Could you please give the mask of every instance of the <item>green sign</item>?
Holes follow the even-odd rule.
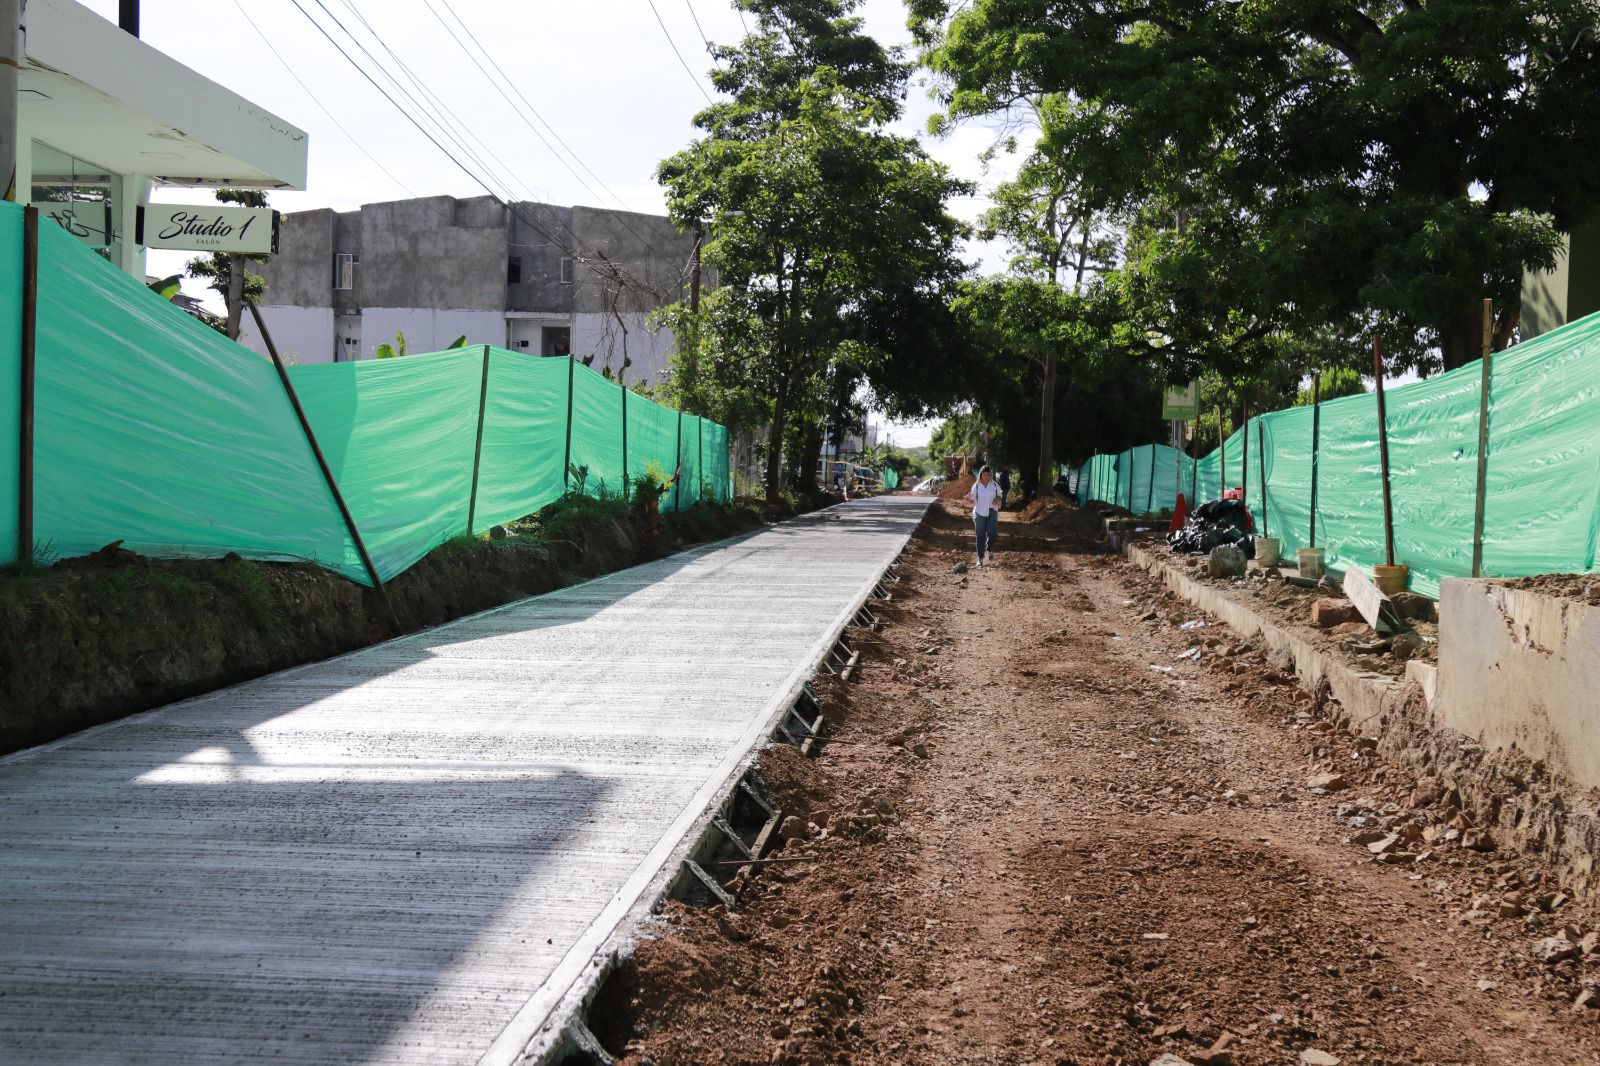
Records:
[[[1191,382],[1185,386],[1167,389],[1163,396],[1162,419],[1170,421],[1192,421],[1198,419],[1199,411],[1197,382]]]

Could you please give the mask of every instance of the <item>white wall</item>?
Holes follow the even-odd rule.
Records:
[[[368,307],[362,310],[362,358],[371,358],[379,343],[394,343],[397,331],[404,334],[408,352],[421,354],[442,349],[464,334],[469,345],[482,344],[504,346],[507,340],[505,315],[503,311]]]
[[[647,316],[642,313],[624,313],[620,316],[626,327],[626,354],[631,363],[625,372],[628,384],[644,380],[653,385],[659,384],[669,364],[674,342],[673,332],[665,328],[651,334],[646,327]],[[596,372],[609,365],[614,375],[621,370],[624,359],[624,336],[616,318],[610,314],[578,313],[573,316],[571,347],[573,356],[580,361],[591,354],[595,356],[591,366]]]
[[[291,366],[333,362],[334,314],[332,308],[305,308],[292,306],[263,304],[259,309],[280,355]],[[240,343],[263,355],[267,354],[265,346],[257,333],[252,316],[247,312],[241,320]]]

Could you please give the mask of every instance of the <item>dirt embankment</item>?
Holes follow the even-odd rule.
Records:
[[[0,576],[0,754],[38,744],[90,726],[304,662],[315,661],[397,635],[377,594],[314,566],[239,560],[157,561],[114,548],[43,569]],[[503,538],[461,538],[444,544],[386,586],[403,631],[415,630],[665,555],[687,544],[716,539],[760,525],[757,511],[709,504],[663,518],[662,532],[652,536],[639,512],[618,503],[578,498],[501,529]]]
[[[811,825],[781,852],[790,859],[739,885],[736,911],[673,906],[596,1003],[590,1026],[624,1063],[1092,1064],[1145,1066],[1165,1054],[1195,1066],[1319,1063],[1589,1064],[1600,1057],[1600,923],[1533,862],[1476,850],[1432,782],[1333,727],[1336,710],[1261,664],[1261,652],[1210,623],[1198,630],[1218,639],[1204,665],[1178,659],[1197,631],[1148,625],[1132,568],[1091,551],[1092,524],[1056,506],[1032,527],[1004,516],[997,566],[957,577],[950,566],[969,557],[967,526],[953,507],[938,505],[908,554],[882,633],[866,640],[858,682],[822,691],[836,735],[812,762],[783,747],[767,752],[762,771],[782,807]]]

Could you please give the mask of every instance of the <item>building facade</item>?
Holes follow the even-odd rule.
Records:
[[[1564,237],[1555,268],[1549,272],[1529,273],[1524,279],[1522,298],[1521,331],[1524,339],[1530,339],[1580,318],[1600,311],[1600,221],[1593,221],[1587,225],[1577,227]]]
[[[440,196],[365,205],[354,211],[313,210],[283,216],[278,253],[257,269],[267,283],[260,310],[280,354],[300,364],[366,359],[401,333],[410,352],[438,351],[464,336],[468,344],[493,344],[534,355],[575,357],[628,382],[658,383],[669,362],[673,340],[669,330],[650,328],[651,312],[689,296],[696,238],[662,216],[525,202],[507,205],[489,196],[462,199]],[[240,341],[260,351],[265,347],[248,322]]]
[[[120,27],[73,0],[32,0],[26,5],[21,63],[17,72],[16,199],[43,205],[42,211],[130,275],[145,276],[145,247],[139,238],[139,211],[149,204],[152,186],[196,186],[193,200],[201,210],[214,210],[209,188],[305,189],[309,137],[298,128],[139,40],[136,21]]]

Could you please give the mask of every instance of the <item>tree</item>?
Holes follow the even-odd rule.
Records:
[[[1282,326],[1383,329],[1387,348],[1419,368],[1458,366],[1478,355],[1480,300],[1491,296],[1500,308],[1494,344],[1508,344],[1515,328],[1522,273],[1552,265],[1559,232],[1600,208],[1600,170],[1592,166],[1594,123],[1575,119],[1600,113],[1600,10],[1589,0],[1066,0],[1050,4],[975,0],[950,19],[947,0],[912,0],[913,21],[933,70],[945,80],[951,116],[988,114],[1041,94],[1061,94],[1079,103],[1060,149],[1090,196],[1131,210],[1153,206],[1190,239],[1158,241],[1145,250],[1146,284],[1178,287],[1204,311],[1225,299],[1249,344]],[[1200,316],[1213,328],[1221,315]]]
[[[967,189],[912,141],[885,128],[897,118],[909,65],[865,34],[851,13],[860,0],[739,0],[740,8],[754,16],[755,28],[738,47],[713,49],[722,66],[712,75],[715,86],[732,98],[703,110],[694,121],[705,135],[661,164],[658,176],[668,190],[671,215],[681,226],[710,221],[704,259],[720,270],[722,283],[702,304],[699,320],[681,334],[697,347],[677,354],[679,366],[694,368],[677,379],[704,396],[724,394],[724,407],[758,411],[768,426],[766,487],[770,499],[781,493],[785,436],[792,422],[819,424],[838,411],[844,386],[873,378],[892,394],[906,386],[913,345],[934,333],[928,319],[948,315],[948,291],[962,270],[953,250],[962,227],[944,211],[947,199]],[[792,469],[809,472],[816,458],[790,448]]]
[[[247,259],[258,263],[267,261],[268,255],[216,252],[192,259],[185,267],[189,277],[209,279],[209,287],[223,296],[227,313],[223,332],[231,339],[238,340],[244,306],[258,303],[265,290],[265,282],[261,277],[249,274],[244,264]],[[218,188],[214,196],[219,202],[264,209],[268,204],[265,193],[252,189]]]

